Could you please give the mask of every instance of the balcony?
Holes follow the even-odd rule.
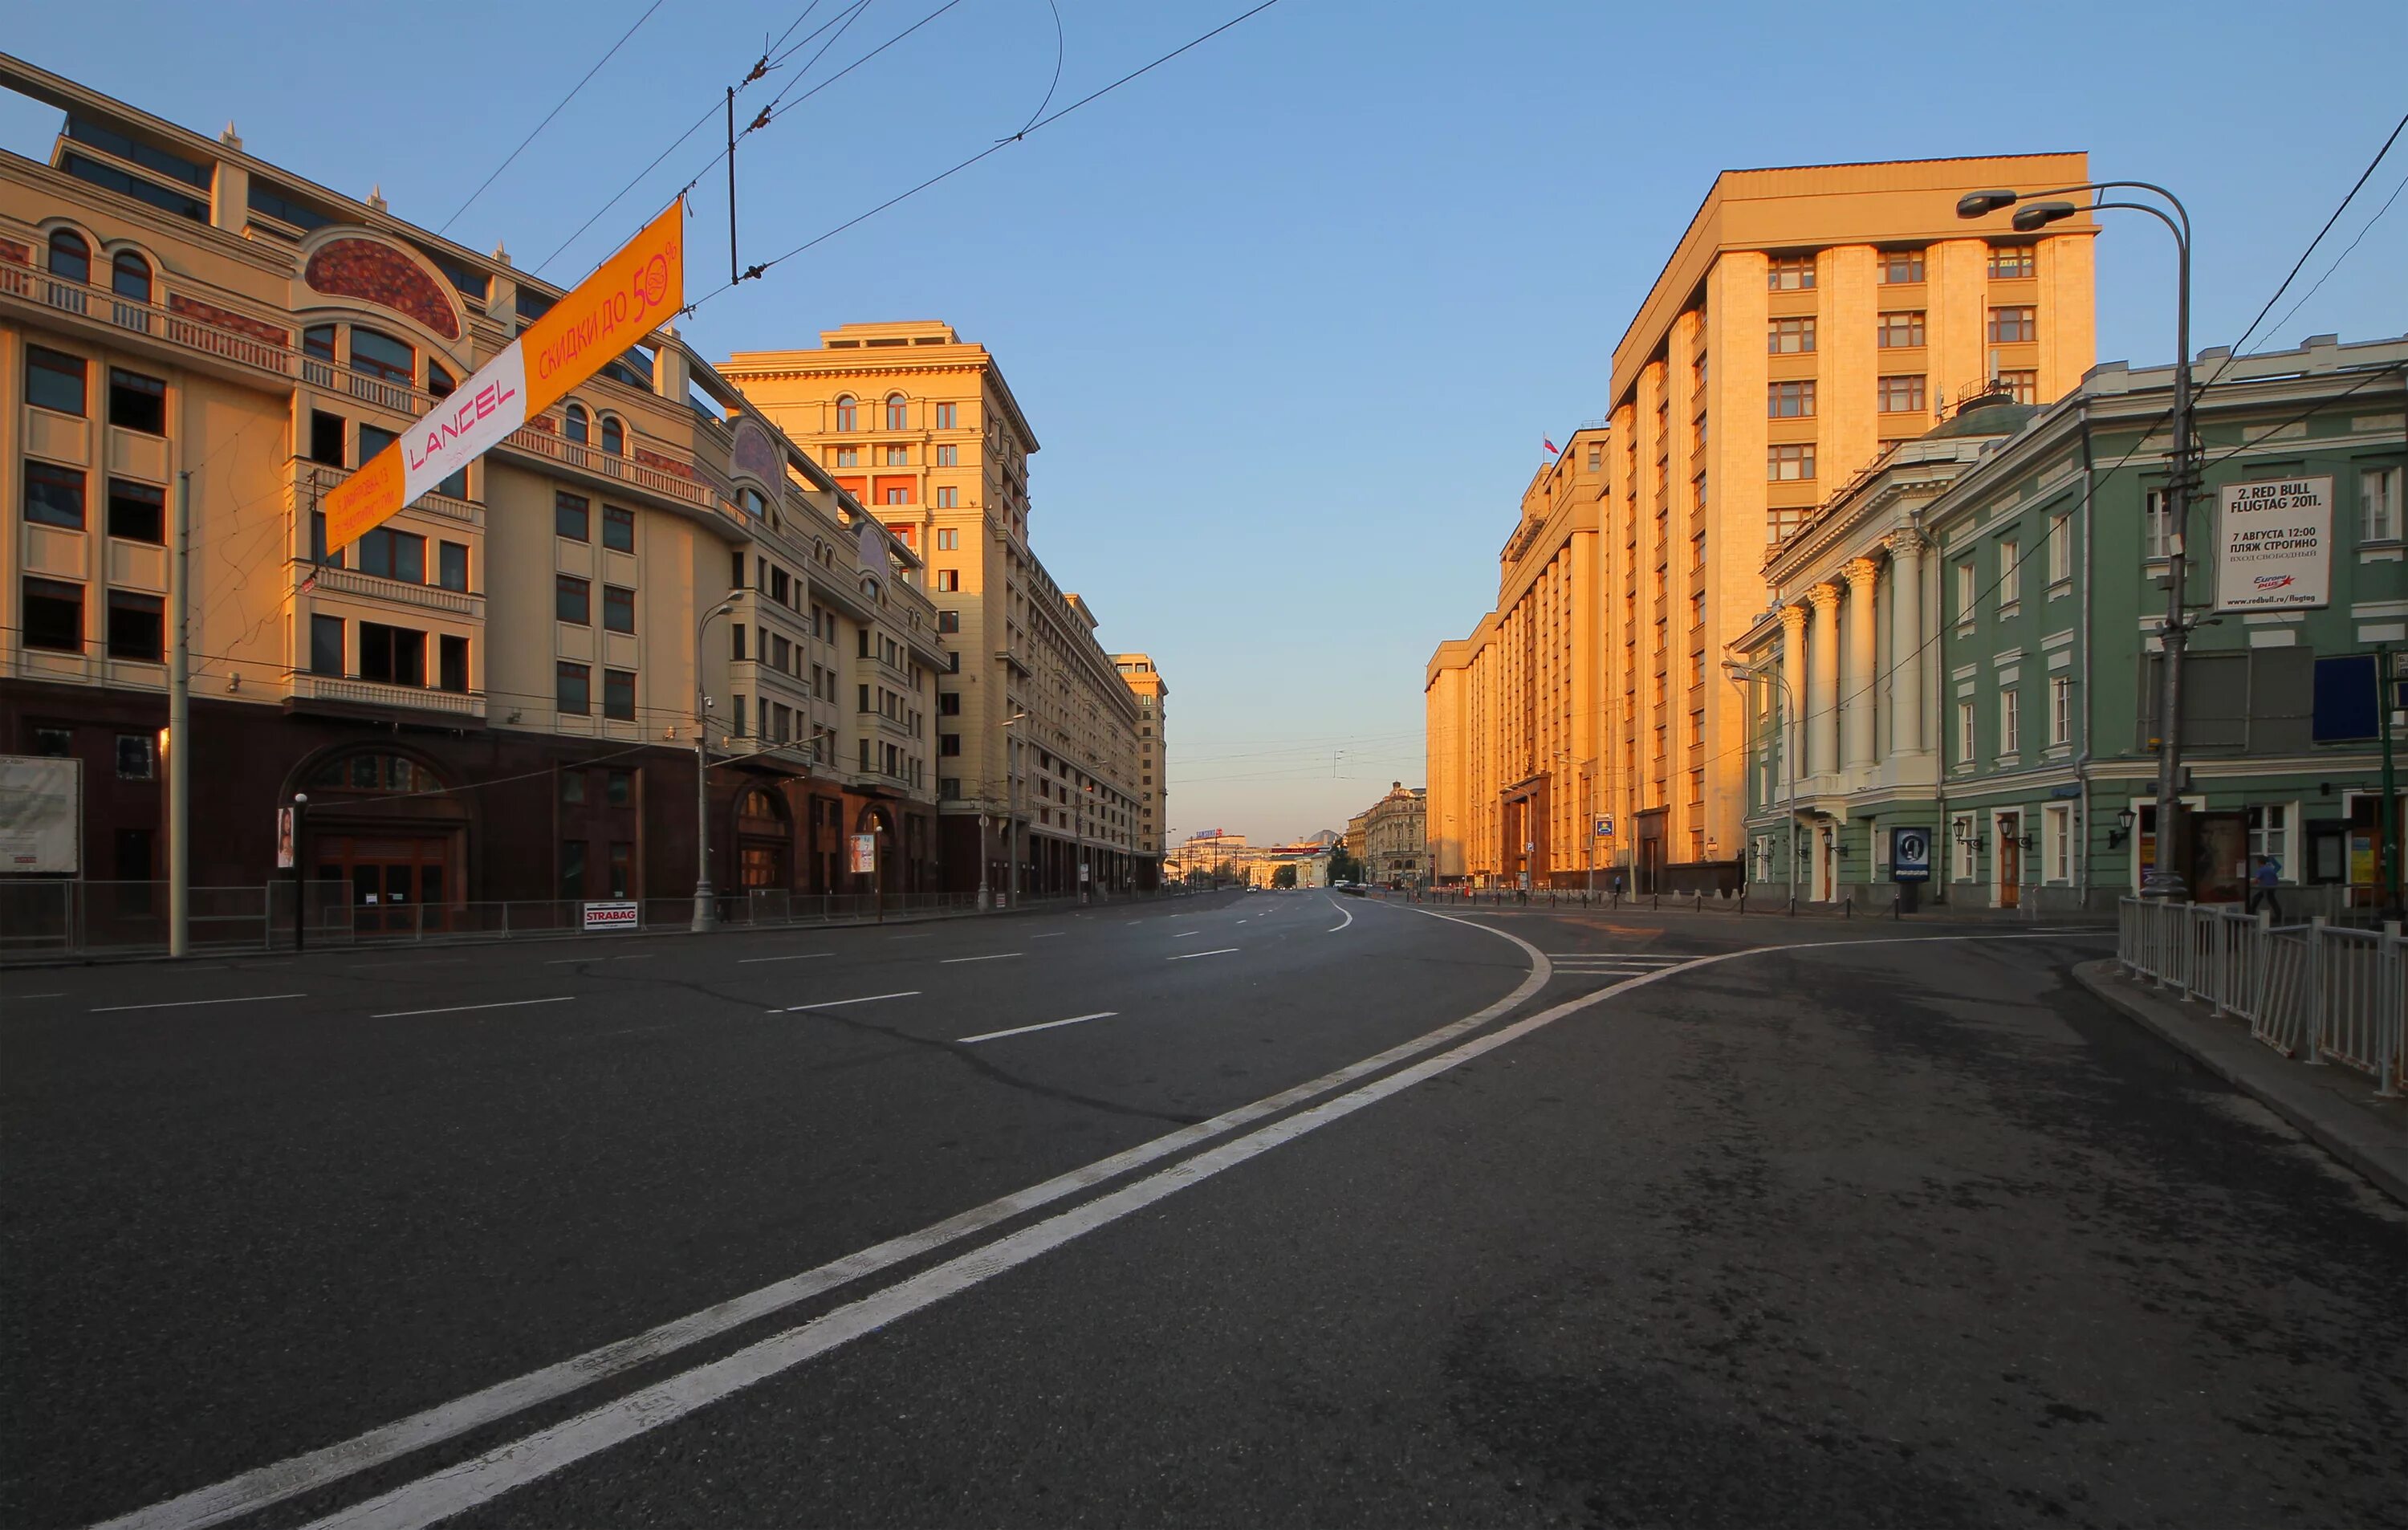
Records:
[[[351,595],[384,604],[408,607],[480,621],[484,615],[484,595],[380,577],[350,568],[312,565],[307,560],[293,560],[294,586],[312,581],[316,593]]]
[[[328,493],[351,476],[351,469],[301,460],[294,465],[293,507],[297,516],[318,508]],[[486,517],[483,504],[430,491],[405,508],[407,511],[428,515],[480,529]]]
[[[299,362],[302,379],[311,386],[329,393],[337,393],[414,420],[425,413],[436,401],[434,396],[405,382],[395,381],[343,366],[331,360],[304,353]]]
[[[104,330],[139,335],[175,348],[289,381],[299,378],[298,354],[284,341],[266,337],[286,333],[279,325],[187,300],[181,307],[158,306],[120,296],[104,288],[57,279],[45,271],[0,263],[0,301],[56,314],[72,315]],[[257,325],[262,335],[211,320],[211,316]]]
[[[526,425],[505,437],[501,448],[534,456],[570,469],[628,485],[651,493],[717,513],[734,515],[708,481],[633,458],[614,455],[589,445],[572,442],[534,425]],[[695,466],[689,454],[681,465],[690,470]]]
[[[379,710],[403,710],[483,720],[487,714],[486,697],[480,693],[458,693],[343,677],[321,675],[304,671],[292,676],[292,697],[294,702],[315,701]]]

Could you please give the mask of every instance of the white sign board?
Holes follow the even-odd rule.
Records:
[[[588,931],[638,927],[640,922],[640,906],[633,900],[620,901],[587,901],[582,904],[582,928]]]
[[[2218,493],[2216,610],[2272,610],[2325,607],[2329,604],[2333,479],[2327,477],[2267,479],[2224,485]]]
[[[73,758],[0,755],[0,873],[79,873],[80,762]]]

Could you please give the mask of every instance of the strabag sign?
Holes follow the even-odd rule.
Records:
[[[2329,604],[2333,479],[2329,476],[2227,483],[2218,493],[2216,609],[2224,611],[2272,610],[2326,607]]]

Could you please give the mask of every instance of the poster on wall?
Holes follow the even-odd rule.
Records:
[[[866,833],[852,836],[850,839],[851,851],[850,869],[856,874],[874,874],[876,870],[877,841],[874,834]]]
[[[0,755],[0,874],[23,873],[79,874],[81,762],[72,758]]]
[[[2277,610],[2325,607],[2329,604],[2333,479],[2322,477],[2258,480],[2223,485],[2218,493],[2216,608],[2219,611]]]

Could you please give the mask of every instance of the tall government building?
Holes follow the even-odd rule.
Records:
[[[818,348],[738,352],[721,369],[767,417],[828,467],[838,486],[867,505],[927,567],[939,629],[960,664],[936,679],[935,777],[946,881],[956,892],[978,887],[982,860],[991,890],[1007,886],[1012,840],[1020,843],[1018,884],[1025,893],[1074,892],[1082,864],[1097,887],[1151,888],[1159,875],[1159,850],[1149,852],[1140,793],[1140,698],[1094,636],[1098,619],[1079,595],[1061,591],[1031,548],[1028,463],[1039,443],[991,353],[939,322],[855,323],[822,333]]]
[[[1724,645],[1749,628],[1768,601],[1761,571],[1769,550],[1892,447],[1930,428],[1956,400],[1998,379],[2025,402],[2049,402],[2074,388],[2094,359],[2092,221],[2079,215],[2031,236],[1968,236],[1954,208],[1963,193],[2000,186],[2032,193],[2087,181],[2086,154],[2062,153],[1730,171],[1718,176],[1613,350],[1607,415],[1579,430],[1525,490],[1520,519],[1499,552],[1498,601],[1465,638],[1440,644],[1426,667],[1429,851],[1439,879],[1573,886],[1594,869],[1623,868],[1636,890],[1736,887],[1740,877],[1745,723],[1742,694],[1723,674]],[[1893,574],[1886,557],[1821,595],[1810,641],[1845,651]],[[1612,838],[1589,832],[1610,815]]]

